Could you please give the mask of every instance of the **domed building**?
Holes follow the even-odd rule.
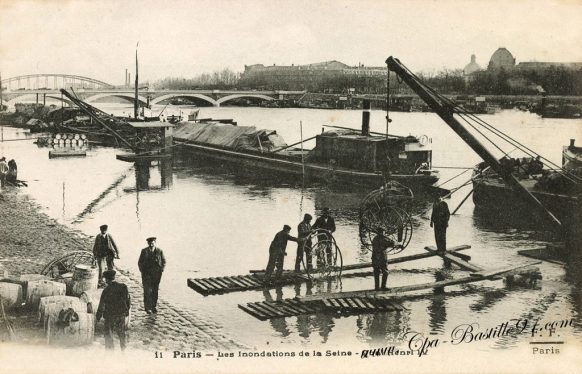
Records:
[[[482,70],[482,68],[476,62],[476,56],[473,54],[472,53],[470,63],[466,65],[463,69],[463,73],[466,77],[467,76],[477,71]]]
[[[493,54],[489,62],[488,69],[489,70],[504,68],[511,68],[515,66],[515,59],[511,53],[505,47],[499,47]]]

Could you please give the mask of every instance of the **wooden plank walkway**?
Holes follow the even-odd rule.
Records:
[[[197,292],[205,296],[212,295],[277,287],[303,283],[310,281],[308,276],[304,271],[297,273],[293,271],[284,271],[282,277],[278,279],[273,277],[269,286],[263,283],[264,270],[251,270],[249,275],[228,276],[205,278],[189,278],[187,281],[188,286]],[[437,256],[435,247],[426,247],[428,252],[411,255],[392,258],[387,259],[388,265]],[[360,269],[372,268],[372,263],[370,262],[343,266],[343,272]],[[342,277],[366,277],[373,274],[369,272],[361,272],[357,273],[342,273]],[[449,248],[446,253],[456,254],[459,251],[471,248],[468,244]],[[473,271],[479,271],[483,269],[474,266]],[[461,259],[456,259],[456,261],[464,261]],[[465,255],[464,258],[469,257]]]
[[[239,308],[258,319],[265,320],[273,318],[288,317],[300,315],[321,313],[348,314],[353,314],[365,312],[390,311],[400,312],[407,309],[399,303],[391,300],[360,297],[348,297],[342,298],[320,300],[313,302],[306,302],[296,299],[285,299],[278,301],[268,301],[254,302],[238,305]]]
[[[502,276],[506,276],[527,273],[537,272],[540,270],[533,266],[542,263],[541,262],[532,262],[513,267],[489,271],[482,271],[473,273],[469,276],[460,278],[419,284],[388,288],[385,290],[363,290],[323,294],[300,296],[296,297],[300,300],[307,302],[326,299],[331,299],[355,297],[360,297],[376,299],[384,299],[402,296],[403,293],[428,289],[441,288],[454,285],[470,283],[487,280],[497,280]]]

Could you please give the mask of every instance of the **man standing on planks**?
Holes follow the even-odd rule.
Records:
[[[298,242],[298,239],[290,235],[291,227],[288,225],[284,225],[283,230],[277,233],[271,243],[269,250],[269,258],[267,267],[265,272],[264,281],[265,284],[270,284],[271,276],[275,267],[278,268],[275,275],[278,279],[282,274],[283,270],[284,258],[288,240]]]
[[[441,198],[437,198],[433,205],[430,224],[430,227],[434,227],[435,239],[437,247],[437,251],[442,255],[446,250],[446,233],[450,216],[449,208],[446,202]]]
[[[166,261],[162,250],[156,246],[156,237],[151,237],[146,239],[149,246],[141,250],[141,254],[138,262],[138,266],[142,276],[142,282],[144,293],[144,306],[147,314],[153,313],[157,313],[158,290],[162,274],[165,268]]]
[[[306,263],[305,265],[309,272],[312,270],[312,243],[309,237],[312,228],[310,223],[313,217],[309,214],[305,214],[302,222],[298,226],[298,240],[297,255],[295,263],[295,272],[300,272],[301,263],[305,252]]]
[[[103,291],[100,300],[96,315],[97,322],[103,317],[105,330],[104,332],[106,349],[114,349],[113,332],[118,335],[120,342],[120,347],[123,351],[126,346],[126,317],[128,317],[131,305],[131,301],[127,286],[125,284],[116,282],[115,277],[116,272],[113,270],[108,270],[103,273],[107,283],[107,287]]]
[[[372,241],[372,261],[375,286],[375,290],[386,289],[387,277],[388,277],[387,260],[387,249],[393,247],[394,247],[394,242],[389,238],[384,235],[384,230],[380,227],[377,231],[377,234]],[[380,275],[381,277],[381,283],[380,280]]]
[[[118,248],[112,236],[107,231],[109,226],[105,225],[100,225],[100,233],[96,236],[93,249],[94,258],[97,263],[99,271],[99,275],[98,281],[100,285],[103,285],[102,276],[103,278],[103,262],[105,261],[107,266],[107,270],[113,270],[114,264],[114,258],[119,259],[119,253]]]
[[[331,263],[333,259],[332,252],[332,237],[329,236],[334,233],[336,229],[334,218],[330,214],[330,208],[324,207],[322,211],[322,215],[318,217],[313,225],[313,230],[320,229],[328,230],[329,234],[324,232],[318,235],[318,242],[323,242],[324,253],[318,253],[318,257],[317,262],[319,267],[323,266],[326,262],[327,259],[327,265],[335,265]]]

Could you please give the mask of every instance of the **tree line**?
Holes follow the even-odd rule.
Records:
[[[474,73],[469,77],[465,77],[461,69],[443,69],[434,73],[418,73],[419,78],[442,94],[489,95],[535,95],[544,91],[549,95],[572,96],[582,96],[582,69],[575,70],[562,67],[551,66],[546,68],[530,69],[509,69],[485,70]],[[306,81],[295,80],[291,81],[266,79],[262,77],[247,79],[241,74],[226,68],[210,73],[204,73],[192,78],[168,77],[154,82],[153,86],[157,89],[247,89],[270,90],[306,90],[310,92],[345,94],[351,89],[355,89],[355,93],[373,93],[380,94],[386,92],[386,76],[354,76],[339,74],[335,76],[323,75],[317,78],[313,77]],[[399,82],[395,75],[391,74],[390,80],[391,92],[393,88],[400,92],[410,92],[406,85]]]

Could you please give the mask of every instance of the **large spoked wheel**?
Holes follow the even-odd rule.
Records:
[[[302,259],[303,268],[308,276],[311,280],[320,280],[337,278],[341,277],[343,263],[343,259],[339,248],[335,239],[330,231],[323,229],[314,229],[303,243],[303,251],[304,255]],[[311,251],[312,260],[311,264],[306,262],[306,256]]]
[[[360,239],[365,248],[371,251],[371,244],[372,240],[380,229],[395,243],[394,247],[387,250],[391,254],[395,254],[400,252],[405,249],[411,240],[413,228],[412,224],[411,215],[403,208],[413,197],[413,193],[408,187],[404,186],[397,182],[391,181],[382,187],[368,194],[361,204],[360,211]]]
[[[88,251],[75,251],[67,254],[50,262],[45,266],[41,272],[42,275],[48,276],[52,278],[57,278],[63,274],[73,272],[76,265],[82,264],[87,265],[92,265],[94,261],[94,258],[92,253]]]

